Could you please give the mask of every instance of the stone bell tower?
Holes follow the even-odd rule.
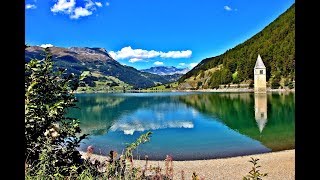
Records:
[[[261,58],[260,54],[259,53],[254,69],[254,92],[257,93],[266,93],[266,68]]]

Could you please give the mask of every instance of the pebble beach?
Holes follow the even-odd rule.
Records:
[[[181,161],[173,161],[173,179],[181,179],[181,171],[184,170],[184,179],[187,180],[192,179],[192,173],[195,172],[201,179],[210,180],[242,180],[243,176],[247,175],[252,168],[252,164],[248,161],[252,159],[250,157],[261,159],[257,162],[261,167],[259,168],[261,173],[268,173],[268,176],[263,178],[265,180],[295,180],[295,149],[289,150],[259,154],[226,158],[218,159],[203,160]],[[165,167],[165,161],[153,161],[151,159],[148,163],[148,166],[153,165],[151,166],[155,167],[159,165],[163,170],[163,174]],[[144,167],[146,161],[142,160],[134,160],[134,166],[139,167]],[[107,158],[104,156],[98,155],[93,155],[91,157],[100,161],[103,161]]]

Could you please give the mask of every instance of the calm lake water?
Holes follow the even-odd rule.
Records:
[[[293,93],[270,93],[266,94],[242,93],[237,93],[171,92],[169,93],[131,93],[97,94],[77,94],[79,109],[70,111],[69,116],[79,118],[83,132],[90,134],[89,139],[83,141],[79,149],[85,151],[88,145],[93,145],[96,153],[106,155],[111,150],[116,150],[120,155],[127,143],[135,141],[140,135],[148,131],[153,131],[151,141],[140,146],[134,153],[134,158],[144,159],[145,155],[154,160],[163,160],[167,154],[172,155],[175,160],[208,159],[252,154],[291,149],[295,148],[295,99]]]

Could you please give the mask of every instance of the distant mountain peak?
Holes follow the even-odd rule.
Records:
[[[140,71],[146,72],[154,74],[163,75],[167,75],[180,74],[184,74],[188,72],[190,70],[187,68],[177,68],[173,66],[153,66],[155,67],[151,67],[147,69],[141,69]]]
[[[55,47],[48,47],[49,52],[52,54],[54,59],[67,59],[74,62],[102,62],[106,62],[115,61],[110,55],[104,48],[100,48],[80,47],[70,47],[66,48],[62,47],[57,47],[53,46]],[[37,55],[44,50],[44,48],[36,46],[31,46],[27,48],[26,49],[26,53],[32,57],[32,53],[33,54]]]

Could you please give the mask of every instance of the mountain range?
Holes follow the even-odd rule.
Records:
[[[63,48],[65,47],[49,47],[48,50],[52,56],[52,60],[54,61],[54,68],[63,68],[67,69],[67,73],[73,73],[79,77],[83,72],[90,72],[91,78],[87,78],[86,83],[92,87],[94,87],[97,82],[91,83],[94,81],[100,81],[100,85],[105,79],[109,80],[111,84],[115,86],[119,85],[119,82],[122,82],[128,86],[132,86],[134,89],[139,88],[144,88],[151,87],[158,84],[164,84],[169,83],[178,79],[182,75],[160,75],[152,73],[140,71],[132,67],[120,64],[120,63],[112,58],[105,49],[101,48],[77,47]],[[30,46],[25,49],[25,61],[27,62],[33,59],[42,59],[45,57],[44,48],[37,46]]]
[[[147,69],[141,69],[140,71],[144,72],[148,72],[153,74],[164,75],[183,74],[182,75],[188,72],[189,70],[189,68],[177,68],[173,66],[154,66],[156,67],[152,67]]]

